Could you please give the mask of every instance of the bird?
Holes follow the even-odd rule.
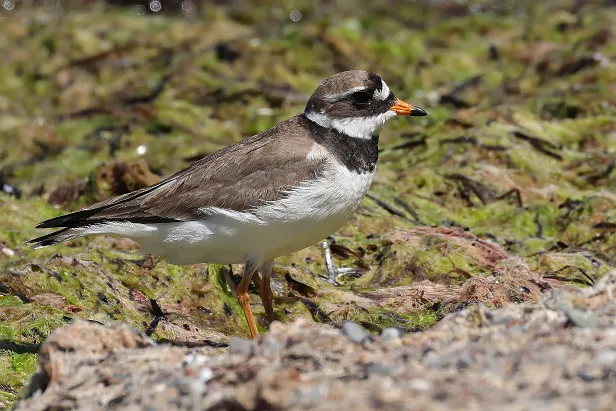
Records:
[[[243,264],[242,278],[236,288],[238,302],[243,309],[252,339],[259,335],[250,304],[248,288],[254,273],[260,270],[262,280],[258,291],[269,322],[275,321],[270,280],[275,258],[295,252],[315,244],[335,232],[351,218],[370,188],[377,167],[379,132],[389,120],[398,116],[426,116],[425,110],[398,99],[379,75],[363,70],[351,70],[337,73],[322,81],[307,101],[304,111],[258,134],[244,139],[200,159],[157,183],[42,222],[35,228],[62,228],[57,231],[26,241],[34,248],[46,247],[79,237],[95,235],[113,235],[130,238],[140,244],[143,253],[162,257],[172,264],[183,265],[203,263],[226,264]]]

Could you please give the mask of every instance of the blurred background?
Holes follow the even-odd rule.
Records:
[[[3,144],[0,153],[2,182],[26,194],[51,195],[51,204],[72,208],[83,193],[71,191],[66,185],[93,173],[95,164],[110,160],[143,160],[154,174],[164,175],[205,154],[260,131],[302,110],[308,96],[321,80],[338,71],[360,69],[375,71],[388,81],[399,96],[429,110],[430,116],[420,122],[398,122],[384,134],[383,150],[403,145],[402,135],[466,134],[459,129],[501,118],[513,123],[516,114],[529,114],[545,120],[613,114],[614,75],[612,63],[614,14],[609,1],[551,1],[540,3],[528,1],[344,1],[232,2],[174,1],[163,2],[6,0],[0,8],[2,65],[1,105],[3,120],[0,134]],[[610,158],[596,159],[594,165],[609,166]],[[550,165],[561,153],[539,159]],[[149,183],[153,176],[146,175],[136,185]],[[407,155],[404,163],[413,163],[417,155]],[[110,187],[119,192],[137,187]],[[105,185],[94,196],[105,197]],[[542,143],[535,144],[546,150],[557,151]]]
[[[375,331],[391,326],[418,331],[435,323],[445,314],[481,300],[491,307],[539,299],[545,283],[590,285],[616,265],[616,2],[607,0],[501,1],[434,0],[378,1],[174,1],[0,0],[0,405],[12,403],[27,377],[36,369],[38,345],[54,329],[79,316],[105,323],[121,320],[145,330],[161,308],[168,316],[149,332],[155,339],[196,344],[208,341],[224,344],[229,336],[246,334],[244,318],[230,293],[238,268],[179,267],[141,257],[134,242],[112,238],[78,239],[66,245],[31,251],[22,242],[43,233],[33,227],[40,221],[151,184],[206,155],[256,133],[302,111],[310,94],[323,79],[341,70],[366,69],[381,75],[399,98],[426,109],[429,117],[393,120],[381,134],[379,168],[371,192],[354,219],[331,238],[336,264],[354,272],[334,294],[323,295],[325,270],[320,250],[316,246],[279,261],[274,282],[278,317],[286,321],[301,317],[335,326],[350,318]],[[374,291],[422,284],[421,299],[398,293],[398,299]],[[265,326],[263,309],[255,306],[260,325]],[[491,283],[489,292],[473,280]],[[360,294],[362,304],[349,296]]]

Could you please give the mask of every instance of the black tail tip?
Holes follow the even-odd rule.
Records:
[[[68,234],[69,228],[65,228],[54,232],[32,239],[26,241],[25,244],[31,244],[31,248],[35,249],[57,244],[72,238],[69,232]]]
[[[41,222],[34,227],[36,228],[51,228],[56,227],[56,226],[52,220],[48,220]]]
[[[40,239],[42,240],[36,239],[32,239],[24,242],[24,244],[29,244],[31,249],[36,249],[46,247],[52,245],[59,243],[58,242],[51,239]]]

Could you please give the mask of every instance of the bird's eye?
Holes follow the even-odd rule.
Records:
[[[367,104],[370,100],[370,96],[367,92],[361,91],[352,94],[352,99],[356,104],[363,105]]]

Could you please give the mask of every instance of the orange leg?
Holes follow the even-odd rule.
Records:
[[[243,310],[249,327],[252,338],[257,338],[259,334],[257,328],[251,308],[248,289],[252,276],[256,270],[255,266],[249,262],[247,262],[244,267],[244,271],[242,279],[237,287],[237,299]]]
[[[262,278],[259,290],[260,296],[267,315],[268,321],[271,324],[275,319],[273,308],[273,294],[271,290],[270,282],[271,274],[273,267],[273,260],[269,260],[261,266],[261,274]]]

